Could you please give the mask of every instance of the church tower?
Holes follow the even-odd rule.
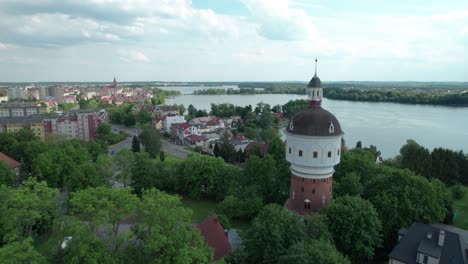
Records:
[[[295,114],[291,120],[285,131],[286,137],[286,158],[291,164],[291,177],[289,197],[284,206],[289,210],[302,215],[310,215],[329,205],[332,198],[332,183],[334,170],[334,166],[340,162],[341,152],[341,141],[343,134],[340,124],[334,115],[321,107],[323,93],[321,81],[317,75],[317,60],[315,60],[315,74],[308,84],[306,88],[309,104],[308,108]]]

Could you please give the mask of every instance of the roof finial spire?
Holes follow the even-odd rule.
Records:
[[[315,62],[315,76],[317,76],[317,61],[318,61],[316,57]]]

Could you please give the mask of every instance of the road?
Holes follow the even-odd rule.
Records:
[[[138,134],[138,129],[134,128],[130,128],[119,125],[112,125],[112,131],[125,131],[130,135],[125,140],[118,143],[114,145],[109,146],[109,153],[116,153],[122,149],[127,148],[131,149],[133,136]],[[172,143],[167,140],[161,138],[162,150],[167,153],[178,157],[183,159],[187,158],[187,155],[192,152],[183,147]]]

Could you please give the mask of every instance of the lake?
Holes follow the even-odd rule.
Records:
[[[468,152],[468,108],[460,108],[440,106],[412,105],[389,103],[353,102],[324,99],[322,106],[337,117],[345,134],[344,138],[348,147],[354,147],[357,141],[362,141],[363,146],[375,145],[381,151],[384,158],[391,158],[397,155],[401,146],[405,144],[407,139],[413,139],[430,150],[437,147],[441,147]],[[272,106],[278,104],[283,105],[290,100],[305,99],[305,95],[275,94],[247,95],[202,95],[184,94],[171,99],[167,103],[184,104],[187,108],[191,103],[196,108],[210,110],[210,103],[230,103],[241,106],[250,105],[254,106],[260,102],[268,103]]]

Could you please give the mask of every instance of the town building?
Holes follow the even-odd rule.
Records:
[[[34,135],[38,137],[42,140],[45,140],[45,136],[43,120],[44,117],[40,115],[33,115],[25,117],[20,117],[0,118],[0,133],[4,132],[7,133],[15,133],[24,128],[28,128],[32,131]]]
[[[103,110],[99,111],[91,110],[80,110],[76,111],[70,111],[58,116],[48,117],[44,119],[44,129],[46,137],[52,134],[60,134],[70,139],[80,139],[87,142],[88,141],[96,138],[96,134],[97,128],[100,124],[107,121],[107,113]]]
[[[430,225],[419,223],[415,223],[408,229],[400,229],[399,234],[399,242],[388,255],[389,259],[389,264],[414,264],[418,263],[431,264],[455,263],[462,264],[468,264],[467,256],[468,252],[468,231],[449,226],[437,225]]]
[[[169,133],[171,132],[171,128],[172,124],[183,123],[185,123],[185,119],[183,116],[177,115],[167,115],[163,117],[162,122],[162,127],[161,125],[162,132]]]
[[[0,153],[0,161],[4,161],[11,169],[16,176],[19,176],[21,163],[20,163],[7,155],[1,152]]]
[[[212,249],[214,254],[213,256],[213,260],[216,261],[224,257],[232,252],[232,248],[228,238],[228,231],[223,228],[216,214],[214,214],[202,222],[196,225],[205,241],[206,245]]]
[[[45,106],[32,102],[3,102],[5,103],[0,103],[0,117],[26,117],[32,115],[43,114],[47,112],[47,106]]]
[[[159,105],[158,107],[157,105],[154,111],[156,117],[163,117],[169,115],[177,115],[179,114],[179,110],[177,106],[175,105]]]
[[[318,212],[320,209],[329,205],[332,199],[332,184],[334,168],[340,161],[341,142],[343,134],[340,124],[334,115],[321,107],[321,103],[323,95],[321,81],[317,75],[317,59],[316,62],[315,74],[308,84],[306,89],[309,100],[309,107],[295,114],[285,130],[286,138],[286,158],[291,164],[290,168],[291,172],[290,190],[289,197],[284,206],[291,211],[303,215],[309,215]]]

